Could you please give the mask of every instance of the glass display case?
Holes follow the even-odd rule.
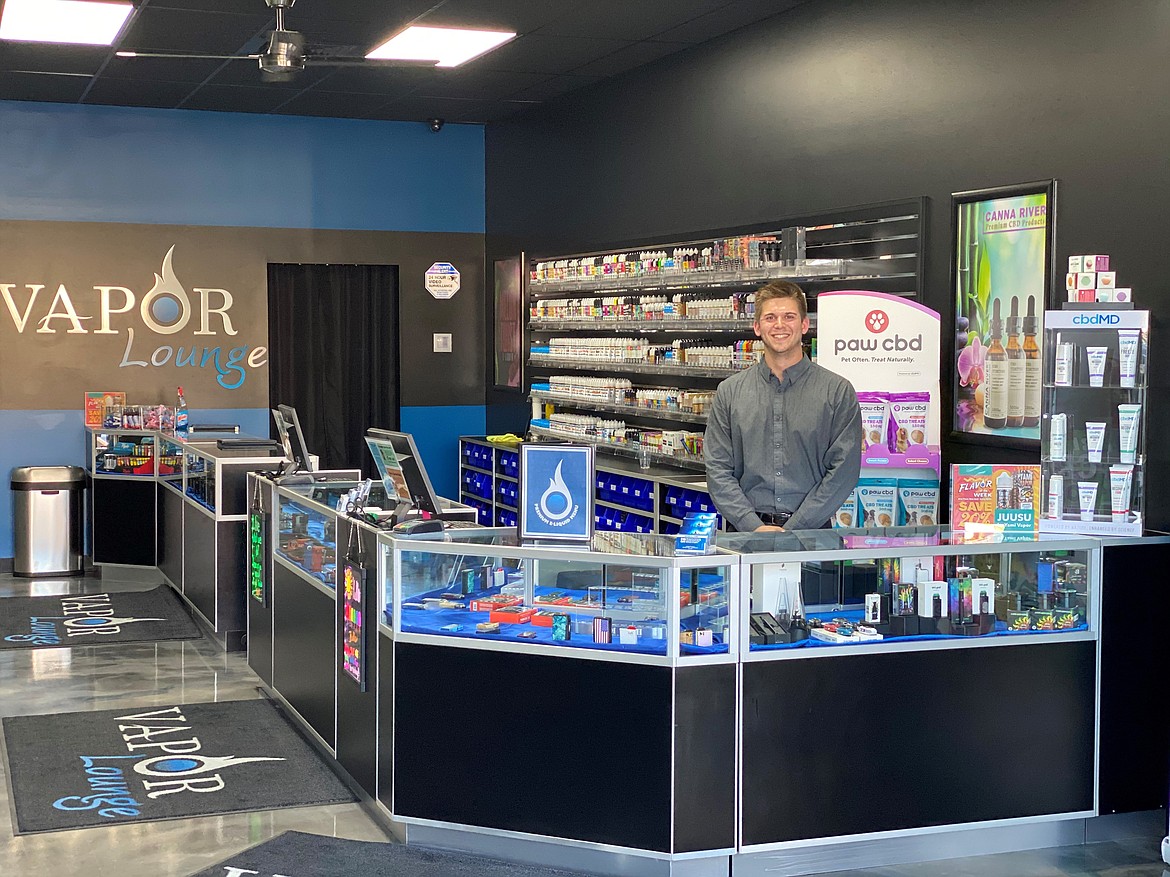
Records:
[[[113,476],[154,477],[156,473],[155,463],[157,432],[144,430],[112,430],[87,428],[89,469],[96,476]]]
[[[185,451],[186,479],[185,494],[193,501],[213,513],[217,510],[217,494],[216,461],[193,446],[188,446]]]
[[[346,481],[312,485],[280,486],[277,491],[278,513],[276,524],[277,536],[274,554],[305,576],[332,589],[336,589],[338,570],[336,521],[336,507],[338,500],[358,484]]]
[[[1045,323],[1041,474],[1044,503],[1040,526],[1041,531],[1106,535],[1140,535],[1143,531],[1145,490],[1148,338],[1150,319],[1149,311],[1066,310],[1045,313]]]
[[[743,554],[740,636],[748,654],[830,646],[848,648],[863,644],[884,647],[923,639],[965,641],[1003,637],[1042,637],[1095,630],[1101,564],[1099,543],[1095,538],[1041,534],[1006,538],[1001,542],[966,542],[961,533],[935,528],[893,531],[815,531],[732,534],[720,537],[720,547]]]
[[[395,635],[418,635],[487,640],[555,649],[570,648],[660,656],[669,663],[679,656],[735,655],[734,624],[739,559],[725,552],[712,556],[675,555],[672,540],[649,535],[598,533],[586,549],[520,543],[513,530],[459,529],[437,535],[437,539],[416,538],[405,540],[382,533],[382,624],[392,626]]]

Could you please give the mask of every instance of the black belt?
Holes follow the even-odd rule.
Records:
[[[785,527],[793,514],[786,512],[773,513],[767,512],[756,512],[763,524],[774,526]],[[809,529],[826,529],[831,528],[833,522],[829,521],[816,528]]]
[[[791,517],[792,513],[786,512],[775,513],[763,512],[757,512],[757,513],[764,525],[779,526],[785,526]]]

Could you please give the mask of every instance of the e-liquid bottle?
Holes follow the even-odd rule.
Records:
[[[1041,413],[1042,365],[1041,353],[1036,341],[1038,321],[1035,311],[1035,296],[1028,296],[1027,316],[1023,319],[1023,350],[1025,369],[1025,394],[1023,427],[1034,427],[1040,424]]]
[[[984,424],[988,429],[1001,429],[1007,425],[1008,418],[1009,365],[1006,352],[1002,344],[1003,323],[1000,312],[1000,303],[997,298],[993,304],[993,316],[991,320],[988,351],[985,357]]]
[[[1023,350],[1020,345],[1021,322],[1018,309],[1018,296],[1012,296],[1010,314],[1006,322],[1007,343],[1006,354],[1008,361],[1008,404],[1007,427],[1019,427],[1023,425],[1025,413],[1026,377],[1026,363]]]

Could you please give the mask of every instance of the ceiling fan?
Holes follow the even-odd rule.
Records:
[[[264,50],[258,53],[226,55],[218,54],[118,51],[117,55],[121,57],[182,58],[221,60],[256,60],[265,79],[269,81],[288,81],[307,66],[415,66],[434,66],[435,61],[374,59],[356,55],[332,54],[309,47],[304,34],[285,28],[285,11],[292,8],[296,0],[265,0],[266,4],[275,11],[275,28],[269,33]]]

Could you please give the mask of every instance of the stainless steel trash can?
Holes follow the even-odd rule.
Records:
[[[82,554],[83,495],[85,488],[85,473],[82,468],[69,466],[37,466],[12,469],[11,484],[13,495],[14,542],[14,574],[18,576],[80,575],[84,572]]]

